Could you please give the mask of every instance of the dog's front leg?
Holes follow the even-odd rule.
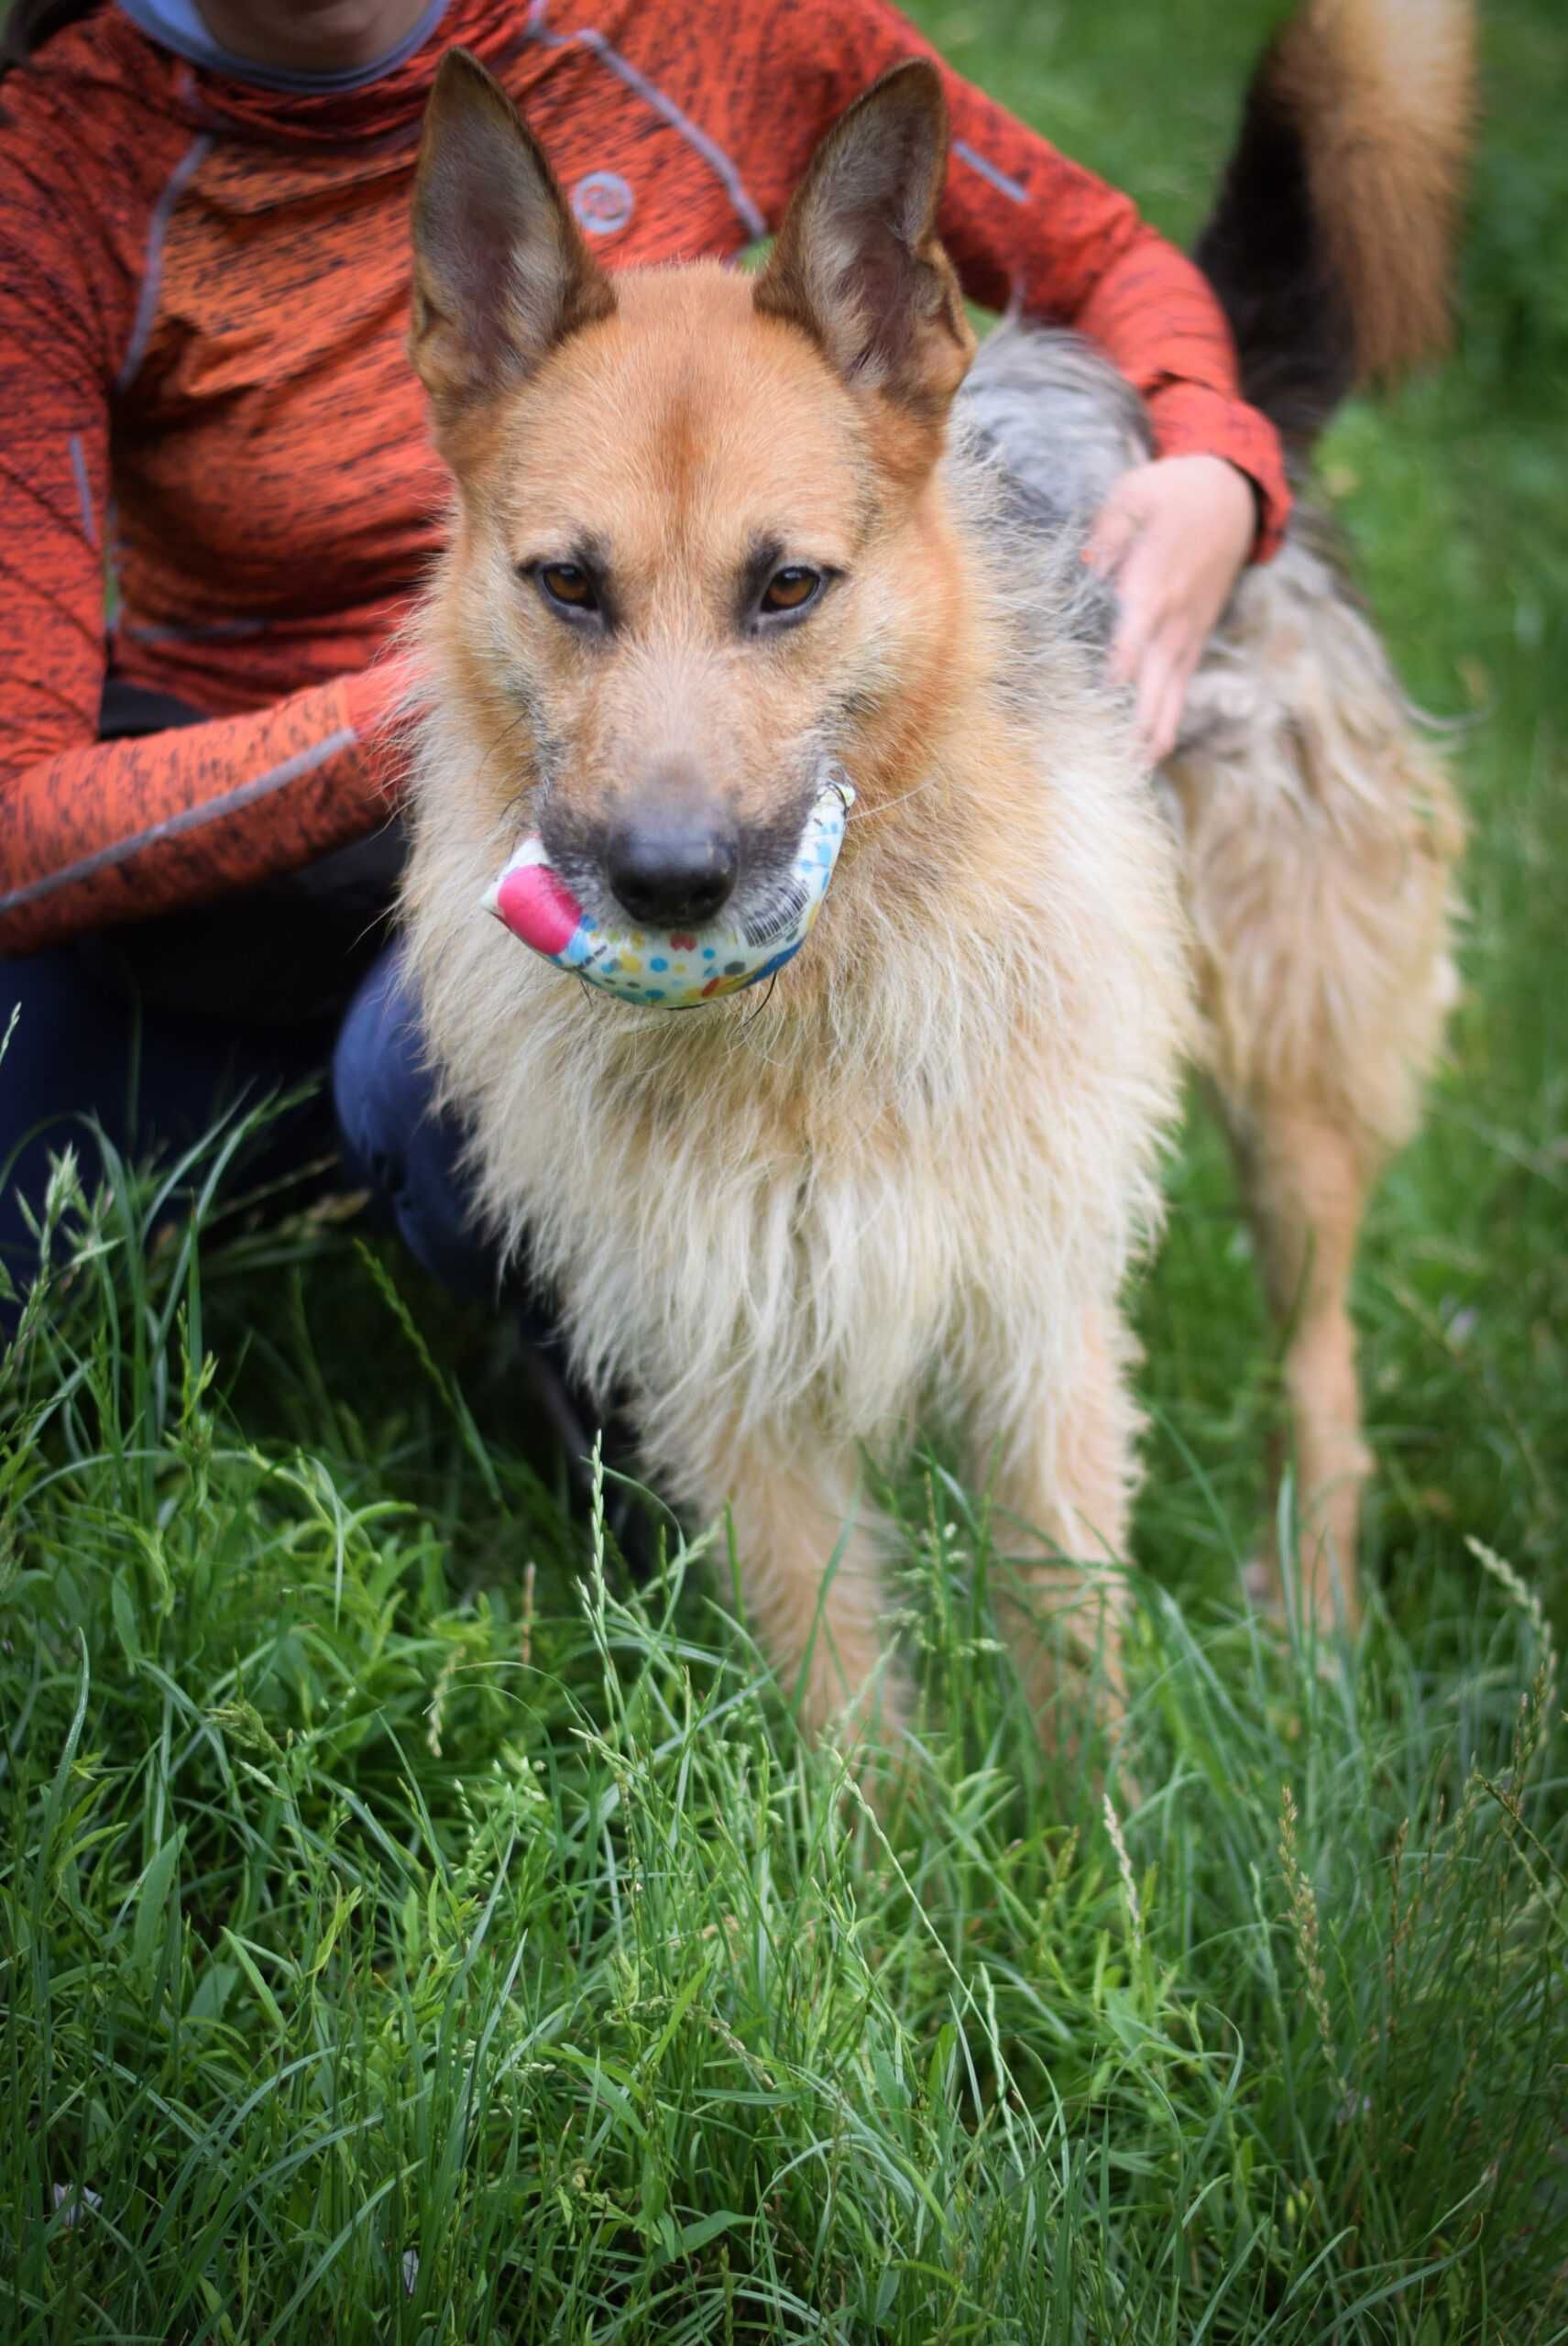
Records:
[[[1127,1382],[1135,1346],[1113,1306],[1087,1314],[1080,1345],[1069,1370],[1043,1370],[1029,1404],[1008,1419],[983,1406],[973,1418],[973,1474],[992,1500],[992,1578],[998,1610],[1043,1734],[1048,1740],[1064,1644],[1083,1660],[1098,1660],[1114,1707],[1121,1705],[1120,1623],[1125,1593],[1118,1567],[1127,1559],[1140,1418]]]
[[[715,1510],[728,1501],[733,1522],[744,1615],[806,1728],[817,1731],[842,1720],[852,1733],[896,1724],[903,1715],[902,1691],[888,1643],[881,1555],[884,1527],[863,1490],[859,1451],[810,1430],[737,1433],[706,1462],[702,1475]]]

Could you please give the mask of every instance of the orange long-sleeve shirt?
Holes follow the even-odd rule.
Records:
[[[429,40],[386,76],[345,95],[272,92],[183,63],[110,7],[58,36],[5,85],[0,146],[0,952],[31,951],[75,932],[183,906],[299,866],[373,829],[397,795],[399,754],[384,726],[391,674],[375,664],[440,540],[444,488],[405,353],[409,202],[422,109],[442,51],[460,40],[484,59],[525,112],[608,266],[733,254],[775,225],[817,138],[852,96],[898,58],[931,50],[885,0],[452,0]],[[1212,451],[1235,462],[1261,493],[1260,557],[1277,545],[1289,504],[1275,432],[1239,399],[1228,332],[1203,279],[1116,193],[944,68],[955,143],[939,226],[971,298],[1076,327],[1102,345],[1147,400],[1160,452]],[[141,740],[97,744],[99,700],[107,670],[210,712],[212,721]],[[104,624],[104,558],[117,588],[112,632]]]

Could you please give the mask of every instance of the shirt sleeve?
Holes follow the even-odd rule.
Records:
[[[0,955],[32,952],[87,928],[159,913],[300,865],[374,828],[385,817],[399,762],[388,718],[398,691],[395,670],[331,680],[263,710],[124,743],[97,744],[97,724],[105,668],[104,529],[108,493],[109,402],[115,352],[128,331],[110,274],[49,180],[13,149],[0,157]]]
[[[801,95],[790,139],[780,139],[776,79],[770,109],[754,115],[754,133],[783,166],[766,174],[769,225],[775,225],[817,140],[841,109],[887,68],[915,54],[933,60],[941,73],[949,110],[952,149],[938,227],[968,296],[983,306],[1073,328],[1100,345],[1144,398],[1160,455],[1209,453],[1235,464],[1255,487],[1260,517],[1253,559],[1264,561],[1278,549],[1291,507],[1281,444],[1268,419],[1241,398],[1234,345],[1219,302],[1200,269],[1141,218],[1131,199],[1066,157],[952,69],[887,0],[795,0],[769,20],[770,61]]]

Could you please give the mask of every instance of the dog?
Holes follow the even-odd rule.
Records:
[[[1190,1062],[1206,1070],[1234,1146],[1283,1354],[1301,1507],[1304,1588],[1321,1620],[1354,1622],[1362,1439],[1347,1285],[1369,1186],[1412,1126],[1452,995],[1457,806],[1316,520],[1303,512],[1276,561],[1244,575],[1193,681],[1176,752],[1152,782],[1104,662],[1114,602],[1080,558],[1094,511],[1151,444],[1141,401],[1102,358],[1071,336],[1004,324],[978,348],[934,224],[948,147],[939,78],[920,60],[895,68],[852,105],[819,148],[758,276],[707,263],[606,277],[588,253],[539,148],[483,69],[457,51],[444,60],[426,125],[414,210],[413,357],[455,490],[450,543],[421,621],[429,684],[418,728],[402,921],[429,1045],[446,1097],[466,1118],[483,1212],[554,1287],[581,1377],[627,1394],[659,1486],[705,1520],[730,1510],[748,1615],[810,1726],[898,1709],[884,1661],[883,1534],[862,1462],[897,1460],[924,1420],[946,1425],[1008,1532],[1007,1629],[1042,1715],[1060,1680],[1059,1610],[1088,1592],[1114,1684],[1115,1564],[1126,1560],[1140,1423],[1124,1289],[1160,1227],[1162,1163]],[[1354,382],[1399,371],[1440,341],[1471,88],[1468,0],[1310,0],[1265,54],[1200,257],[1234,322],[1248,394],[1277,421],[1299,471],[1323,421]],[[833,882],[811,940],[772,985],[677,1013],[606,1000],[523,950],[479,911],[488,883],[528,825],[593,917],[690,920],[719,902],[765,908],[795,853],[825,759],[839,762],[856,791]]]

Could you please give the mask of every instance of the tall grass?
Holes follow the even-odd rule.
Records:
[[[354,1252],[301,1226],[193,1247],[189,1225],[144,1248],[150,1189],[117,1163],[93,1207],[60,1180],[52,1204],[79,1263],[29,1315],[5,1397],[3,2069],[13,2121],[0,2144],[9,2341],[631,2340],[1545,2340],[1567,2335],[1568,1847],[1557,1659],[1541,1606],[1501,1559],[1482,1560],[1487,1603],[1423,1640],[1383,1627],[1357,1654],[1139,1584],[1129,1714],[1112,1748],[1082,1715],[1063,1721],[1076,1760],[1041,1758],[989,1617],[987,1520],[931,1457],[907,1484],[897,1595],[918,1698],[913,1750],[866,1786],[833,1750],[806,1752],[726,1591],[724,1547],[675,1540],[638,1582],[606,1537],[602,1503],[574,1523],[516,1457],[488,1441]],[[330,1372],[312,1330],[367,1310],[367,1339],[403,1357],[334,1408],[311,1445],[247,1437],[204,1335],[229,1285],[252,1292],[259,1245],[271,1275],[342,1309],[279,1313],[257,1384],[310,1396]]]

